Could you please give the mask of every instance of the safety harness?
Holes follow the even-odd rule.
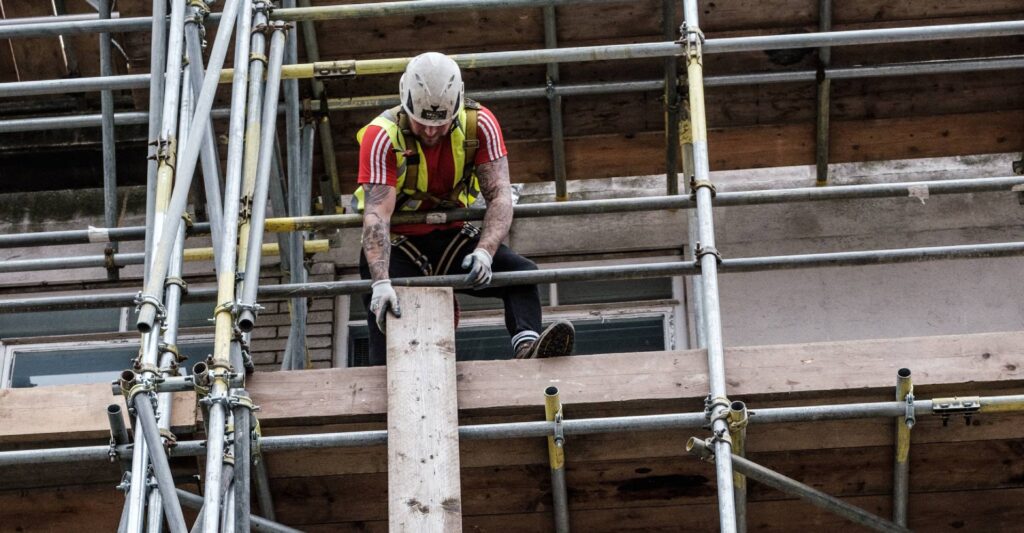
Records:
[[[477,136],[477,120],[480,104],[466,97],[465,102],[465,139],[463,143],[465,153],[462,177],[453,187],[447,198],[439,198],[427,192],[415,188],[402,187],[396,198],[396,207],[400,208],[410,201],[430,201],[439,209],[454,209],[462,206],[460,200],[461,196],[470,197],[470,185],[473,179],[475,170],[475,158],[479,143]],[[409,124],[409,118],[401,106],[397,106],[390,111],[397,115],[399,129],[404,139],[407,184],[409,177],[418,177],[420,159],[415,138]],[[458,117],[452,124],[452,129],[459,128]]]
[[[467,222],[449,243],[440,257],[435,268],[431,263],[427,255],[422,252],[404,235],[391,234],[391,248],[400,250],[416,265],[425,276],[440,275],[448,274],[455,259],[466,244],[479,236],[480,229]]]

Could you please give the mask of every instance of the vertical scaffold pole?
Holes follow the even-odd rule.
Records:
[[[703,35],[699,28],[697,0],[684,0],[683,43],[686,49],[686,58],[694,156],[695,177],[693,187],[696,196],[699,243],[694,249],[701,273],[710,391],[707,408],[710,417],[716,461],[716,472],[721,532],[732,533],[736,531],[731,441],[729,437],[728,414],[730,403],[727,398],[717,270],[720,257],[716,249],[712,205],[713,186],[710,180],[703,79],[702,51]]]
[[[679,193],[678,173],[680,146],[678,141],[680,134],[680,123],[678,84],[678,62],[675,55],[664,59],[664,81],[663,102],[665,113],[666,143],[666,194],[675,195]],[[662,0],[662,25],[663,35],[666,40],[674,40],[676,36],[677,24],[675,16],[677,4],[676,0]]]
[[[207,216],[210,223],[212,245],[216,266],[220,251],[223,222],[222,217],[222,198],[220,188],[220,160],[212,120],[208,120],[206,129],[203,134],[204,140],[200,148],[200,157],[207,208]],[[209,12],[208,3],[204,4],[191,3],[189,16],[185,28],[185,43],[188,59],[188,69],[190,73],[192,101],[199,95],[204,77],[203,58],[203,38],[205,31],[203,23]]]
[[[327,96],[324,84],[321,80],[313,78],[311,82],[312,92],[312,100],[320,106],[320,116],[316,118],[317,127],[324,166],[324,173],[319,183],[323,210],[324,214],[336,215],[336,196],[340,190],[340,185],[329,113],[327,106]],[[320,61],[319,45],[313,21],[305,20],[299,23],[303,34],[306,55],[306,59],[310,62],[316,62]],[[303,8],[310,8],[310,0],[298,0],[298,5]],[[312,190],[310,185],[310,195]]]
[[[288,27],[285,23],[274,22],[271,40],[270,56],[263,104],[262,121],[256,179],[251,200],[251,217],[248,235],[248,241],[243,284],[239,308],[238,327],[244,332],[250,332],[254,328],[256,315],[256,297],[259,281],[262,245],[264,233],[266,209],[269,191],[270,171],[272,166],[276,131],[278,101],[281,84],[281,69]],[[297,145],[292,151],[298,150]]]
[[[559,65],[555,63],[549,63],[546,68],[546,82],[547,96],[549,103],[549,113],[552,150],[552,161],[556,193],[555,197],[556,201],[564,201],[568,199],[563,118],[562,105],[562,97],[554,91],[560,80]],[[545,48],[550,49],[557,48],[557,22],[555,6],[548,5],[543,7],[543,13]]]
[[[178,169],[171,168],[162,160],[160,173],[177,175],[167,211],[169,218],[154,242],[154,253],[141,298],[139,317],[136,324],[139,331],[145,333],[152,331],[157,322],[156,318],[162,304],[162,289],[166,276],[171,248],[180,223],[180,217],[185,211],[204,131],[208,124],[210,113],[235,22],[239,0],[226,0],[217,36],[210,54],[209,67],[204,78],[202,89],[198,97],[188,140],[183,149]],[[180,24],[177,31],[182,32]],[[179,69],[181,61],[177,61]]]
[[[741,457],[745,457],[746,428],[748,420],[748,413],[745,403],[741,401],[734,401],[731,405],[729,415],[729,423],[734,455]],[[738,533],[745,533],[747,529],[747,497],[746,476],[736,471],[734,475],[734,483],[737,529]]]
[[[556,533],[568,533],[570,529],[567,495],[567,486],[565,473],[564,444],[564,439],[556,430],[556,435],[548,436],[549,463],[551,471],[553,504]],[[562,405],[557,387],[552,386],[545,389],[545,420],[556,423],[556,428],[560,427],[562,420]]]
[[[104,223],[107,228],[117,227],[117,216],[116,140],[115,136],[113,91],[104,89],[101,93],[103,182],[104,194]],[[111,35],[107,33],[101,33],[99,38],[100,70],[101,76],[108,77],[113,75],[113,68],[111,54]],[[99,0],[97,7],[100,19],[111,19],[111,0]],[[118,267],[109,267],[108,272],[109,279],[118,279]],[[117,241],[107,244],[108,254],[115,254],[118,250]]]
[[[147,140],[149,144],[147,164],[146,199],[146,225],[145,250],[153,250],[152,242],[154,238],[153,223],[154,223],[156,183],[158,166],[157,156],[158,146],[158,138],[162,121],[162,110],[161,101],[164,90],[164,77],[158,74],[164,71],[167,49],[166,0],[153,0],[151,39],[149,102],[149,116]],[[144,273],[148,273],[150,269],[151,254],[146,254]]]
[[[830,148],[830,112],[831,80],[824,75],[831,62],[831,48],[826,46],[818,48],[818,64],[816,80],[817,94],[816,101],[817,105],[816,118],[816,185],[827,185]],[[832,25],[832,0],[819,0],[819,24],[818,31],[823,32],[830,32]]]
[[[909,458],[911,429],[916,421],[913,417],[901,416],[895,420],[896,443],[894,471],[893,508],[893,521],[900,526],[906,526],[909,489]],[[910,368],[900,368],[897,373],[896,401],[905,402],[911,407],[907,409],[907,414],[913,414],[913,388]]]

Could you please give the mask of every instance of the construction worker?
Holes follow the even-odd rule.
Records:
[[[385,364],[386,353],[385,326],[388,313],[400,317],[400,303],[391,284],[391,278],[464,273],[472,288],[467,294],[503,299],[507,326],[515,358],[538,358],[571,354],[575,332],[570,322],[558,320],[542,332],[540,296],[536,284],[488,288],[493,273],[537,270],[536,265],[502,244],[510,229],[513,214],[507,154],[498,120],[488,109],[464,97],[464,86],[458,65],[444,54],[429,52],[411,59],[399,83],[401,104],[380,114],[356,135],[360,143],[359,186],[352,201],[364,214],[360,271],[362,279],[372,279],[372,294],[363,297],[368,314],[370,365]],[[390,225],[393,212],[449,209],[470,206],[481,194],[487,203],[482,230],[466,222]]]

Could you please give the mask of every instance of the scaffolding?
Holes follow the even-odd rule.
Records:
[[[119,266],[145,264],[144,289],[140,292],[1,300],[0,313],[138,305],[142,352],[114,386],[123,395],[137,433],[132,443],[115,404],[110,409],[111,445],[0,452],[0,466],[123,459],[126,500],[119,532],[161,531],[163,519],[174,533],[188,531],[181,505],[202,509],[192,531],[296,531],[275,521],[262,454],[288,450],[379,445],[387,441],[387,430],[263,437],[244,383],[261,302],[290,299],[294,308],[284,369],[301,369],[305,296],[356,294],[369,290],[369,281],[307,282],[302,256],[327,246],[323,241],[305,241],[303,232],[360,226],[360,214],[336,214],[339,188],[329,121],[300,124],[300,113],[319,105],[329,110],[363,109],[395,104],[394,95],[326,98],[323,79],[402,72],[409,58],[320,61],[311,21],[512,7],[543,7],[545,49],[453,55],[463,68],[546,64],[545,86],[469,93],[481,99],[546,98],[549,105],[556,203],[516,206],[516,218],[688,209],[693,250],[688,260],[641,265],[564,268],[494,275],[492,286],[572,281],[693,276],[695,284],[698,347],[706,350],[710,389],[704,412],[572,420],[563,416],[557,387],[546,389],[546,421],[461,426],[461,439],[547,438],[551,459],[555,530],[569,531],[563,444],[567,435],[710,427],[708,438],[692,438],[686,447],[692,454],[715,463],[721,531],[746,531],[745,476],[793,494],[878,531],[907,531],[909,433],[918,415],[1018,411],[1024,409],[1024,396],[915,399],[908,369],[899,370],[894,402],[757,409],[729,400],[725,376],[718,273],[1024,255],[1024,242],[1015,242],[732,259],[723,257],[716,247],[712,207],[904,196],[924,186],[932,195],[1008,191],[1024,185],[1024,176],[717,193],[710,177],[704,97],[705,87],[815,80],[818,92],[816,167],[819,185],[828,183],[828,80],[1022,68],[1024,56],[843,68],[829,66],[828,47],[1024,34],[1022,21],[830,32],[830,1],[822,0],[819,33],[706,39],[699,25],[697,0],[684,0],[682,26],[676,27],[674,2],[663,2],[665,43],[558,48],[554,6],[614,2],[608,0],[431,0],[316,7],[285,1],[279,10],[265,0],[226,0],[220,13],[210,13],[210,2],[155,2],[152,17],[112,18],[108,1],[100,1],[99,16],[66,16],[54,21],[6,21],[0,25],[0,39],[100,32],[102,77],[0,84],[0,97],[101,90],[102,114],[0,121],[0,132],[102,126],[106,228],[0,236],[0,247],[46,246],[93,242],[108,242],[104,256],[2,262],[0,273],[103,266],[115,277]],[[626,200],[567,201],[561,98],[565,96],[663,90],[667,143],[665,196]],[[893,417],[897,428],[893,517],[883,519],[743,458],[746,424]],[[151,143],[145,227],[115,228],[114,127],[119,125],[148,123]],[[705,54],[808,47],[825,49],[818,71],[704,77]],[[179,308],[182,301],[214,301],[215,339],[213,357],[178,376],[176,347]],[[661,57],[665,79],[622,83],[564,85],[559,82],[559,63]],[[151,31],[152,75],[111,76],[109,32]],[[204,440],[176,442],[170,428],[171,393],[195,390],[206,427]],[[184,290],[181,262],[190,258],[186,237],[211,233],[212,249],[190,254],[215,259],[217,288]],[[175,488],[168,458],[206,455],[203,497]],[[327,163],[323,215],[311,215],[312,159],[318,133]],[[150,89],[149,113],[114,113],[110,91],[145,87]],[[260,259],[263,253],[279,254],[291,273],[288,284],[259,287]],[[209,220],[192,225],[185,208],[197,165],[202,171]],[[466,288],[461,275],[394,280],[395,285]],[[222,177],[213,141],[215,120],[228,119],[227,161]],[[214,97],[220,83],[231,83],[231,107],[214,110]],[[295,23],[301,23],[310,64],[297,64]],[[144,239],[149,254],[120,253],[116,243]],[[446,211],[445,221],[480,220],[479,209]],[[289,137],[283,154],[275,145],[277,123],[283,112]],[[205,64],[202,38],[205,24],[219,24]],[[299,101],[298,79],[312,79],[313,100]],[[266,218],[267,201],[286,207],[287,217]],[[397,214],[395,222],[431,222],[426,214]],[[283,234],[279,247],[263,245],[265,231]],[[253,514],[248,496],[254,479],[260,517]],[[223,68],[232,41],[234,45],[234,69]],[[678,89],[685,84],[688,113],[683,113]],[[679,168],[689,180],[679,195]],[[680,59],[687,73],[677,75]]]

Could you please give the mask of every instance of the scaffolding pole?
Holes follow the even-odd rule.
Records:
[[[731,459],[736,469],[748,477],[766,485],[791,495],[796,496],[817,506],[835,513],[851,521],[876,531],[909,533],[910,530],[875,515],[858,507],[851,505],[800,482],[789,478],[744,458],[733,455]],[[692,437],[687,444],[687,450],[701,459],[713,462],[717,465],[723,458],[714,454],[710,446],[702,440]]]
[[[108,227],[117,227],[117,181],[116,158],[116,143],[114,125],[114,109],[113,94],[111,90],[103,90],[101,94],[101,105],[103,120],[101,135],[101,142],[103,169],[104,210],[104,224]],[[113,75],[113,67],[111,55],[111,37],[109,33],[101,33],[99,38],[100,74],[104,77],[109,77]],[[98,14],[100,19],[111,19],[111,0],[100,0],[97,6]],[[117,241],[111,241],[107,246],[108,253],[116,253],[118,249]],[[115,281],[118,277],[118,270],[114,268],[108,268],[108,278]]]
[[[946,60],[827,69],[823,72],[826,79],[858,79],[1019,69],[1024,67],[1024,58],[1017,56]],[[466,95],[480,101],[493,101],[526,98],[547,98],[550,93],[560,96],[589,95],[659,91],[664,89],[665,83],[662,79],[642,81],[575,84],[543,87],[475,91]],[[27,94],[59,94],[78,91],[97,91],[107,88],[129,88],[126,76],[113,76],[110,81],[103,77],[23,82],[0,84],[0,97]],[[0,120],[0,133],[100,127],[102,123],[102,114],[84,114],[63,116]],[[705,87],[737,86],[763,84],[816,82],[818,71],[801,71],[715,76],[705,78]],[[327,109],[331,111],[387,107],[399,104],[397,94],[326,99]],[[146,123],[148,115],[144,112],[123,112],[114,114],[115,125],[134,125]],[[230,110],[226,108],[217,108],[210,113],[214,119],[226,118]],[[321,100],[315,104],[306,102],[306,112],[324,112]],[[322,140],[326,122],[323,116],[318,122]],[[141,80],[130,81],[130,87],[146,86]],[[145,79],[150,79],[148,74],[142,74]],[[278,112],[285,111],[282,105]]]
[[[907,405],[906,415],[897,418],[895,422],[895,432],[896,436],[893,493],[893,522],[901,526],[907,526],[907,511],[909,496],[909,468],[910,434],[915,421],[913,414],[914,400],[910,369],[902,368],[897,373],[896,401]]]
[[[177,170],[162,164],[167,174],[177,173],[167,211],[169,219],[154,242],[154,253],[143,291],[137,324],[139,331],[145,333],[153,330],[159,308],[162,304],[161,290],[166,278],[170,249],[184,213],[200,147],[217,87],[217,83],[231,37],[239,0],[226,0],[223,14],[230,22],[220,26],[210,57],[209,68],[204,79],[201,93],[197,99],[195,112],[188,137]],[[177,31],[183,34],[182,27],[177,25]],[[173,39],[175,25],[171,27]],[[165,114],[168,106],[165,99]],[[180,57],[177,62],[180,69]]]
[[[929,196],[994,192],[1012,192],[1013,187],[1024,184],[1024,176],[1000,177],[834,186],[728,192],[719,190],[715,198],[717,206],[746,206],[838,200],[895,198],[910,197],[912,192],[928,190]],[[555,216],[584,215],[683,209],[694,209],[695,203],[690,196],[654,196],[649,197],[558,202],[554,203],[520,204],[513,207],[516,219]],[[54,245],[84,244],[109,240],[136,241],[145,238],[145,227],[96,228],[0,235],[0,248],[32,247]],[[361,227],[363,215],[357,214],[320,216],[297,216],[266,219],[266,230],[273,232],[314,231]],[[479,209],[457,209],[444,212],[446,221],[465,221],[482,220],[483,214]],[[394,223],[426,223],[435,217],[425,213],[395,213]],[[210,234],[210,223],[198,223],[187,229],[187,236]]]
[[[828,168],[830,148],[830,111],[831,81],[825,73],[831,62],[831,51],[829,47],[819,47],[818,52],[818,66],[816,80],[817,91],[816,96],[816,142],[815,146],[816,160],[816,179],[818,185],[826,185],[828,180]],[[827,32],[831,30],[832,24],[832,0],[819,0],[818,4],[819,10],[818,32]]]
[[[749,423],[754,425],[880,418],[894,418],[907,415],[906,402],[875,402],[755,409],[748,409]],[[561,431],[564,436],[670,430],[699,429],[707,425],[706,413],[702,412],[579,419],[563,419]],[[280,452],[298,450],[380,446],[387,443],[387,430],[362,431],[268,436],[260,437],[260,452]],[[70,462],[110,461],[110,445],[8,451],[0,452],[0,466],[23,464],[44,464]],[[545,421],[532,421],[460,426],[459,431],[460,440],[496,440],[555,436],[556,423]],[[972,397],[975,409],[972,414],[992,414],[1024,411],[1024,395]],[[948,416],[943,405],[948,406],[951,398],[938,398],[929,400],[915,400],[913,410],[916,416]],[[171,457],[190,457],[207,455],[206,441],[180,441],[170,452]],[[129,447],[119,446],[114,449],[118,454],[131,452]]]
[[[718,269],[722,273],[730,273],[826,267],[881,265],[939,260],[1008,257],[1024,255],[1024,242],[998,243],[847,252],[723,259]],[[564,268],[517,272],[495,273],[490,286],[527,285],[576,281],[645,279],[692,275],[702,272],[693,262],[676,261],[635,265]],[[0,300],[0,314],[71,309],[87,309],[131,306],[136,301],[136,293],[107,293],[33,298],[16,298]],[[281,300],[299,297],[322,297],[369,292],[371,283],[368,279],[314,283],[269,285],[258,288],[257,297],[273,300]],[[471,288],[463,274],[408,278],[394,278],[393,285],[400,286]],[[195,288],[184,299],[189,302],[220,300],[214,288]]]
[[[729,436],[728,417],[730,402],[727,395],[718,283],[718,261],[722,260],[715,246],[715,234],[712,210],[712,186],[709,166],[703,80],[703,35],[699,28],[697,0],[684,0],[684,21],[681,40],[684,44],[688,89],[694,168],[693,194],[696,198],[696,210],[699,242],[692,243],[699,267],[702,289],[705,331],[707,344],[708,378],[710,391],[706,407],[713,435],[712,446],[717,457],[716,470],[720,530],[724,533],[736,533],[736,515],[734,495],[731,440]]]
[[[552,151],[552,167],[555,185],[555,201],[568,201],[563,117],[561,96],[553,90],[560,84],[559,64],[550,62],[546,67],[546,94],[549,104],[549,117]],[[554,5],[546,5],[543,9],[543,22],[544,44],[546,49],[558,49],[556,11]]]

